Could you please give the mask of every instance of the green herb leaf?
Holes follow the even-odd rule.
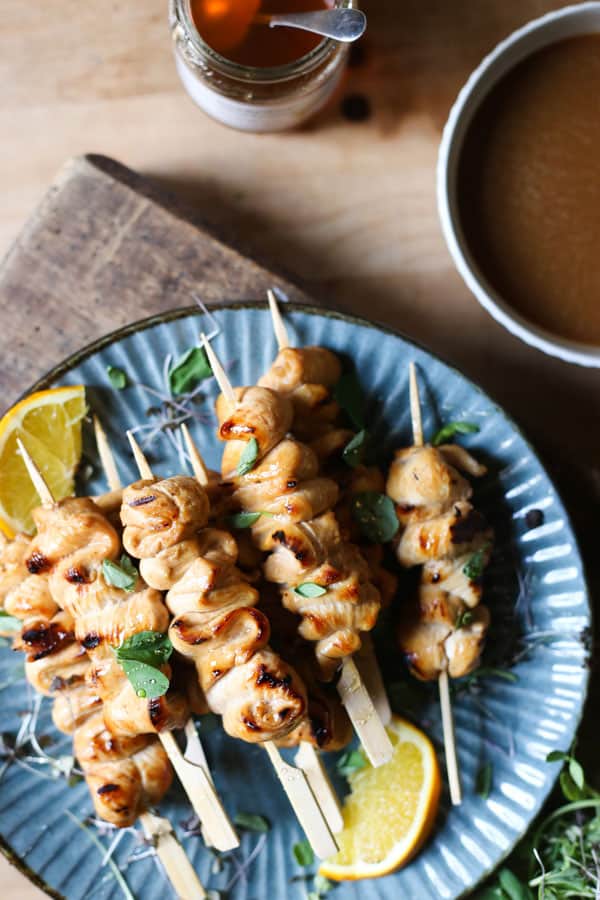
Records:
[[[204,349],[200,347],[193,347],[184,353],[176,362],[169,372],[168,377],[170,390],[173,395],[177,395],[188,392],[213,374]]]
[[[434,436],[432,440],[432,446],[436,447],[449,442],[458,434],[468,434],[480,432],[480,428],[477,424],[461,421],[455,421],[448,423],[439,430]]]
[[[554,750],[547,754],[546,758],[546,762],[551,762],[565,761],[569,759],[569,755],[568,754],[558,750]]]
[[[106,558],[102,564],[102,570],[104,578],[107,583],[112,585],[127,592],[133,592],[138,578],[138,573],[130,558],[124,554],[120,558],[119,564]]]
[[[470,609],[465,609],[460,612],[455,622],[455,629],[457,630],[463,627],[468,625],[473,619],[473,613]]]
[[[163,695],[167,692],[170,683],[168,677],[158,669],[145,663],[132,659],[118,659],[121,666],[131,684],[136,692],[137,696],[141,698],[154,699]]]
[[[128,379],[125,371],[118,367],[108,365],[106,370],[111,384],[116,390],[122,390],[128,385]]]
[[[304,840],[293,845],[293,854],[297,863],[301,866],[306,867],[312,865],[314,861],[314,853],[308,840]]]
[[[312,582],[305,582],[294,588],[294,592],[300,596],[308,598],[314,598],[322,596],[327,593],[327,588]]]
[[[585,798],[585,793],[580,789],[571,776],[569,772],[565,769],[560,773],[559,781],[561,788],[566,799],[571,802],[576,802]]]
[[[263,514],[262,512],[241,512],[239,513],[233,514],[226,517],[226,521],[230,528],[240,530],[251,527]]]
[[[9,615],[4,609],[0,609],[0,630],[6,630],[11,632],[20,630],[23,623],[15,617]]]
[[[351,750],[344,753],[339,759],[336,764],[336,769],[341,776],[346,778],[353,773],[362,769],[366,766],[367,763],[365,758],[359,750]]]
[[[493,774],[493,768],[491,762],[487,762],[481,766],[477,773],[476,778],[475,790],[478,795],[485,799],[489,796],[492,784]]]
[[[159,668],[168,661],[173,649],[167,634],[150,631],[145,631],[134,635],[123,642],[120,646],[113,648],[116,658],[139,697],[154,699],[165,694],[169,687],[169,679]]]
[[[372,491],[356,494],[352,501],[352,515],[357,522],[363,535],[373,543],[385,543],[391,540],[398,530],[399,524],[394,505],[391,499],[385,495]]]
[[[529,888],[518,879],[513,872],[506,868],[504,868],[499,871],[498,878],[502,888],[511,900],[528,900],[531,896]]]
[[[328,893],[333,889],[334,885],[330,880],[319,874],[317,874],[314,879],[314,886],[315,892],[318,898],[322,897]]]
[[[481,579],[486,563],[490,544],[486,543],[483,547],[474,552],[463,568],[464,575],[471,581],[476,582]]]
[[[259,448],[258,441],[253,436],[247,443],[240,457],[236,470],[237,476],[242,476],[251,471],[255,464],[258,456]]]
[[[470,675],[466,677],[475,681],[481,678],[501,678],[505,681],[511,681],[513,684],[519,680],[519,676],[507,669],[495,669],[491,666],[481,666]]]
[[[583,791],[585,784],[585,778],[583,769],[580,763],[575,758],[570,758],[568,766],[568,771],[571,778],[578,788]]]
[[[365,402],[362,387],[354,372],[349,372],[342,375],[335,387],[333,393],[334,399],[347,415],[356,429],[362,430],[365,426],[365,418],[364,414]]]
[[[342,456],[347,465],[353,468],[358,466],[363,462],[368,440],[368,434],[366,430],[362,429],[351,439],[342,452]]]
[[[115,649],[118,660],[124,659],[135,660],[157,668],[166,663],[174,650],[168,634],[154,631],[143,631],[131,636]]]
[[[266,818],[261,815],[243,812],[238,812],[235,816],[234,821],[235,825],[244,830],[259,833],[267,833],[270,829],[270,825]]]

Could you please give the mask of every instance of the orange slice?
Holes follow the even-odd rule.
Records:
[[[86,412],[85,390],[83,386],[69,386],[34,393],[18,403],[0,420],[0,529],[11,538],[18,531],[30,532],[34,529],[31,512],[39,503],[39,498],[30,480],[17,446],[17,438],[20,438],[44,476],[54,496],[59,500],[74,493],[74,476],[81,457],[82,443],[82,420]]]
[[[390,873],[407,863],[419,850],[430,834],[436,818],[441,786],[440,772],[434,748],[426,735],[409,722],[394,716],[387,730],[394,748],[392,760],[375,769],[368,764],[348,776],[351,792],[345,799],[343,810],[344,830],[336,836],[340,849],[338,853],[321,864],[319,873],[330,880],[339,881],[379,877]]]

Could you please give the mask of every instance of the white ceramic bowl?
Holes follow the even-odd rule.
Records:
[[[443,134],[439,151],[437,173],[437,191],[438,209],[443,231],[449,250],[462,277],[483,307],[499,322],[512,333],[534,347],[565,361],[592,367],[600,367],[600,348],[560,338],[520,316],[488,283],[471,255],[460,225],[457,201],[457,178],[458,164],[466,132],[483,99],[500,79],[519,62],[540,48],[572,36],[600,32],[600,2],[585,2],[558,10],[532,21],[510,35],[491,52],[471,75],[459,94],[450,112]]]

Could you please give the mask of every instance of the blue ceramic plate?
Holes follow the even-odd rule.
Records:
[[[285,316],[295,343],[323,344],[352,358],[367,393],[371,432],[384,453],[410,442],[407,365],[413,359],[419,367],[426,436],[449,420],[463,419],[479,424],[480,432],[460,440],[489,464],[490,473],[477,490],[476,501],[494,525],[497,541],[486,594],[494,619],[483,665],[500,671],[460,685],[454,702],[458,746],[465,798],[461,807],[450,809],[445,792],[435,834],[420,855],[404,870],[383,879],[338,885],[330,896],[336,900],[421,900],[462,897],[499,863],[524,833],[548,795],[557,774],[557,765],[544,762],[549,750],[569,748],[580,718],[588,681],[586,635],[591,619],[581,560],[566,511],[534,451],[503,411],[461,374],[400,336],[362,321],[313,309],[288,307]],[[18,658],[6,647],[0,651],[3,744],[0,765],[0,830],[5,848],[46,890],[75,900],[125,897],[127,890],[140,900],[164,900],[172,894],[154,859],[145,855],[136,831],[124,832],[110,859],[120,867],[126,884],[120,883],[101,856],[115,836],[79,826],[92,811],[84,783],[70,787],[36,756],[27,762],[27,745],[22,742],[14,760],[11,749],[33,706]],[[231,815],[241,811],[263,814],[273,826],[267,835],[245,833],[235,857],[218,862],[195,835],[185,837],[190,811],[181,792],[175,788],[161,808],[172,820],[205,885],[233,900],[305,900],[313,882],[297,878],[315,869],[302,869],[294,860],[291,847],[303,837],[262,751],[225,737],[218,728],[205,727],[203,735],[218,788]],[[167,475],[182,469],[170,434],[152,433],[163,394],[165,361],[179,356],[198,341],[199,332],[215,326],[208,316],[188,310],[128,327],[66,361],[37,386],[83,383],[87,386],[89,404],[105,423],[124,479],[134,480],[136,473],[123,436],[127,428],[150,425],[139,437],[151,438],[147,448],[157,472]],[[220,309],[214,315],[221,332],[213,343],[236,384],[252,384],[269,365],[277,352],[267,310],[255,303]],[[439,747],[441,732],[435,690],[417,685],[401,672],[392,649],[380,635],[379,652],[394,703],[423,725]],[[209,463],[217,468],[221,451],[214,434],[212,403],[217,385],[210,379],[195,398],[193,433]],[[69,742],[52,728],[48,701],[42,702],[35,734],[45,736],[44,749],[53,759],[69,756]],[[88,433],[85,449],[94,467],[86,489],[101,493],[105,486]],[[125,369],[131,385],[119,392],[111,387],[106,372],[108,364]],[[476,793],[477,773],[491,762],[493,779],[487,798]]]

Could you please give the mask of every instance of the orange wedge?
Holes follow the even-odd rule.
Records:
[[[34,527],[30,512],[40,503],[17,447],[17,438],[20,438],[41,471],[54,496],[58,499],[74,494],[74,476],[81,457],[82,443],[82,420],[86,412],[85,390],[83,386],[69,386],[34,393],[16,404],[0,421],[0,528],[9,538],[19,531],[31,532]]]
[[[319,873],[328,879],[336,881],[372,878],[389,874],[408,862],[418,851],[431,833],[437,814],[441,785],[439,767],[433,746],[425,734],[409,722],[394,716],[387,730],[394,748],[392,760],[374,770],[368,762],[348,777],[351,793],[346,797],[343,808],[344,830],[336,836],[340,851],[320,865]]]

